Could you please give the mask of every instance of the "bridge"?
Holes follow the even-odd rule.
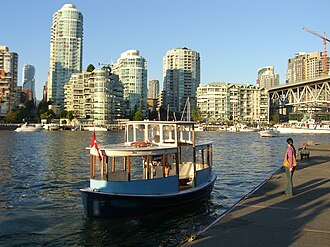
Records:
[[[269,103],[269,107],[270,115],[278,112],[281,118],[288,120],[289,113],[292,114],[296,113],[300,116],[307,113],[312,114],[326,115],[329,118],[330,110],[330,75],[320,77],[295,83],[282,85],[271,88],[268,91]],[[320,120],[330,120],[330,119],[322,119]]]

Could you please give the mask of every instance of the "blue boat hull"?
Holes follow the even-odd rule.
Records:
[[[107,193],[98,192],[87,189],[80,190],[81,192],[85,215],[90,218],[92,217],[103,218],[112,218],[131,217],[163,213],[198,203],[208,198],[213,188],[216,177],[214,174],[211,180],[206,184],[200,187],[174,194],[164,195],[131,195]]]

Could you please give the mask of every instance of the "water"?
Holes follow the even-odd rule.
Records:
[[[91,137],[91,132],[77,132],[65,131],[51,132],[17,133],[13,131],[0,131],[0,245],[11,246],[84,246],[88,245],[123,246],[175,246],[200,230],[213,221],[245,195],[267,178],[281,166],[286,146],[285,141],[289,135],[272,138],[260,138],[258,133],[233,133],[197,132],[197,140],[214,140],[214,170],[218,176],[214,189],[207,203],[191,208],[187,208],[178,212],[151,217],[121,220],[98,220],[85,218],[79,191],[80,188],[88,187],[89,181],[89,156],[85,147],[90,145]],[[329,142],[328,135],[303,135],[290,135],[295,140],[296,148],[309,140],[321,143]],[[123,139],[123,131],[97,133],[98,143],[117,143]]]

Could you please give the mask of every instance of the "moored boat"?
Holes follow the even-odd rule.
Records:
[[[106,127],[102,126],[87,126],[83,127],[84,130],[93,131],[108,131],[108,129]]]
[[[299,122],[294,123],[290,124],[279,125],[277,126],[277,130],[281,133],[285,133],[306,134],[330,134],[330,127],[329,123],[325,124],[320,122],[315,121],[315,120],[310,114],[309,118],[305,118]]]
[[[257,128],[247,127],[249,126],[242,125],[240,129],[239,128],[239,132],[248,132],[248,133],[252,132],[256,132],[259,130]]]
[[[47,123],[49,124],[44,124],[43,127],[46,131],[47,130],[53,131],[58,130],[60,129],[60,125],[57,123]]]
[[[29,125],[26,123],[25,123],[19,127],[14,130],[17,132],[34,132],[41,131],[43,128],[41,126],[37,125]]]
[[[275,137],[279,136],[279,131],[278,131],[275,129],[268,129],[260,131],[259,130],[260,137]]]
[[[238,132],[239,128],[237,126],[233,125],[234,126],[230,126],[226,129],[227,131],[228,132]]]
[[[227,132],[227,127],[225,126],[219,126],[217,130],[219,132]]]
[[[194,130],[198,132],[203,131],[204,131],[204,128],[202,124],[195,124],[194,126]]]
[[[98,147],[94,143],[90,149],[90,187],[81,190],[84,209],[86,217],[127,217],[161,213],[197,203],[207,199],[213,188],[216,177],[212,170],[212,142],[198,143],[195,140],[194,122],[146,121],[134,121],[125,123],[125,140],[123,144],[107,145]]]
[[[277,128],[280,133],[284,133],[305,134],[330,134],[330,128],[325,128],[327,127],[321,128],[314,128],[296,127],[279,127]]]

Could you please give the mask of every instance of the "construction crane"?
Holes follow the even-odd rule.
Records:
[[[322,59],[323,57],[323,74],[326,75],[328,74],[328,64],[327,47],[327,42],[330,42],[330,40],[326,38],[326,34],[324,31],[324,36],[321,35],[315,32],[304,27],[303,26],[303,30],[304,30],[323,39],[323,41],[324,49]]]

